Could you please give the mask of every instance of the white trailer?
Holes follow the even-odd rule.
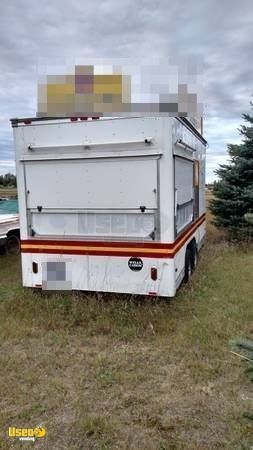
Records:
[[[197,256],[205,238],[205,155],[206,141],[186,118],[154,117],[122,117],[118,118],[42,119],[11,119],[15,142],[21,237],[22,274],[24,286],[51,289],[66,289],[126,293],[172,297],[183,280],[187,280],[197,263]]]

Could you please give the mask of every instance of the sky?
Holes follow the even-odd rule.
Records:
[[[208,140],[207,159],[207,182],[212,182],[215,178],[214,172],[218,165],[227,161],[227,143],[240,143],[241,138],[237,130],[242,122],[241,113],[251,111],[250,102],[253,92],[253,42],[253,0],[172,0],[106,0],[70,0],[38,1],[0,0],[0,173],[15,172],[13,136],[9,118],[35,116],[37,108],[37,88],[38,78],[43,67],[70,65],[76,61],[83,64],[99,58],[113,59],[122,58],[133,58],[143,64],[148,64],[153,58],[166,60],[176,56],[184,61],[192,60],[197,61],[202,70],[204,114],[204,137]]]

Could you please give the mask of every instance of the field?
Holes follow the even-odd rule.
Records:
[[[17,198],[17,189],[15,188],[8,187],[10,188],[8,188],[0,186],[0,198],[2,197],[13,198]]]
[[[174,449],[251,449],[253,445],[252,421],[243,417],[244,412],[253,412],[253,393],[252,386],[243,372],[244,363],[230,352],[229,339],[238,336],[253,338],[253,319],[252,252],[248,249],[230,246],[223,239],[222,235],[209,224],[208,241],[201,254],[199,266],[190,283],[182,288],[174,300],[91,294],[42,294],[21,288],[19,256],[0,256],[0,417],[1,449],[22,448],[33,448],[35,443],[23,442],[7,437],[8,426],[34,427],[40,423],[46,427],[47,435],[36,442],[36,448],[51,449],[133,449],[157,450]]]

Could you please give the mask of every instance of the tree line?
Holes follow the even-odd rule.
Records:
[[[5,187],[15,187],[17,186],[16,177],[14,174],[8,173],[4,175],[0,175],[0,186]]]

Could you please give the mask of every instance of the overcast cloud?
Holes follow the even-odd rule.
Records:
[[[152,1],[136,0],[120,0],[96,1],[92,0],[50,1],[11,0],[7,2],[0,0],[1,11],[0,25],[0,173],[15,170],[12,131],[9,124],[9,117],[35,116],[36,112],[38,74],[42,66],[71,64],[78,60],[84,64],[94,58],[119,58],[130,57],[147,64],[152,58],[169,58],[173,55],[188,59],[193,58],[199,62],[203,69],[204,125],[204,135],[209,143],[207,163],[207,182],[214,179],[213,171],[218,165],[226,160],[226,144],[240,142],[237,129],[242,122],[241,114],[250,110],[249,102],[252,94],[253,56],[252,36],[253,24],[253,0],[189,0],[185,2],[177,0]]]

